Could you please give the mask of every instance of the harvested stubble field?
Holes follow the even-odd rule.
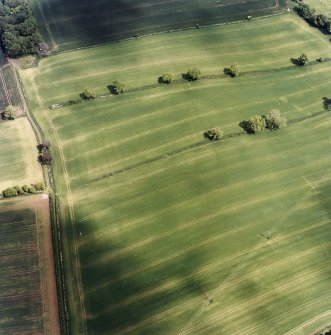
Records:
[[[0,176],[0,192],[6,188],[17,185],[21,186],[25,184],[29,184],[39,182],[43,180],[42,170],[37,160],[38,153],[37,148],[37,143],[31,126],[26,117],[20,117],[13,121],[0,121],[0,138],[1,142],[0,151],[0,167],[1,171]]]
[[[49,216],[48,198],[42,195],[38,195],[12,200],[0,200],[0,248],[1,252],[0,259],[0,304],[1,312],[0,333],[8,335],[15,334],[36,334],[55,335],[59,334],[59,326],[56,297],[55,279],[52,252]]]
[[[88,46],[161,31],[193,27],[198,24],[205,25],[243,20],[248,15],[259,16],[273,14],[286,11],[285,0],[217,0],[203,0],[180,1],[166,0],[162,1],[154,0],[145,1],[127,0],[100,0],[96,1],[84,0],[74,0],[69,2],[65,0],[30,0],[31,7],[38,20],[40,30],[51,46],[62,50],[66,50],[83,46]]]
[[[328,265],[330,257],[330,225],[331,173],[330,138],[331,114],[324,111],[323,98],[329,95],[331,62],[303,67],[284,68],[291,65],[290,59],[305,51],[312,59],[330,55],[330,45],[324,36],[291,14],[244,24],[176,33],[55,56],[42,60],[38,69],[21,71],[30,105],[53,144],[56,180],[64,211],[62,220],[65,224],[66,274],[73,333],[82,333],[85,325],[88,334],[285,334],[311,334],[316,329],[325,327],[330,319],[330,297],[331,274]],[[197,82],[182,82],[51,110],[47,106],[73,98],[86,87],[94,88],[102,95],[113,79],[122,79],[131,88],[154,83],[162,72],[171,70],[179,75],[193,65],[198,65],[206,76],[218,73],[232,62],[238,62],[242,71],[284,69],[277,71],[268,71],[231,78],[208,79]],[[217,125],[228,134],[240,131],[238,123],[252,115],[265,113],[276,107],[290,120],[308,118],[277,132],[237,136],[220,143],[211,143],[116,174],[112,172],[203,140],[202,131]],[[84,305],[79,309],[79,294]]]

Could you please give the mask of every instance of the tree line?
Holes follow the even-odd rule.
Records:
[[[45,186],[44,183],[40,182],[39,182],[35,184],[33,184],[20,186],[16,185],[17,186],[10,187],[2,191],[3,196],[5,197],[9,197],[20,196],[28,194],[32,194],[37,192],[41,192],[45,190]]]
[[[36,52],[36,46],[43,40],[40,34],[37,30],[37,24],[27,0],[0,0],[0,34],[2,42],[6,55],[10,57],[16,57],[28,54],[32,54]]]
[[[266,115],[256,115],[252,116],[249,120],[244,120],[239,123],[239,126],[245,130],[249,134],[255,134],[261,132],[266,129],[271,131],[276,130],[283,128],[287,126],[287,119],[281,114],[279,110],[273,109]],[[221,141],[224,137],[223,131],[218,127],[213,128],[209,129],[204,132],[203,136],[211,141]]]
[[[307,4],[305,3],[301,0],[293,0],[298,4],[294,7],[295,11],[309,23],[323,31],[324,31],[330,34],[331,32],[331,18],[325,15],[321,14],[316,14],[316,10],[311,7]]]

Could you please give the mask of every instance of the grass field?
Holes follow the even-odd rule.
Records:
[[[196,0],[186,1],[149,1],[117,0],[113,1],[101,0],[96,1],[82,0],[67,1],[63,0],[30,0],[31,6],[39,24],[39,29],[52,47],[58,47],[63,50],[102,43],[154,32],[196,26],[197,24],[206,25],[242,20],[248,15],[258,16],[274,14],[285,10],[285,0],[250,0],[246,1],[236,0],[221,0],[217,1],[209,0],[200,1]]]
[[[1,169],[0,180],[0,192],[4,189],[16,185],[21,185],[39,182],[43,180],[42,170],[37,160],[38,155],[37,144],[31,125],[24,116],[13,121],[0,122],[0,137],[1,141],[0,152],[0,165]]]
[[[0,304],[1,312],[0,333],[8,335],[15,334],[43,334],[48,335],[59,334],[59,325],[57,311],[56,294],[52,252],[48,202],[48,198],[40,195],[8,201],[2,200],[0,204],[0,243],[1,247],[0,268]]]
[[[304,0],[304,3],[306,3],[316,10],[317,13],[322,14],[329,16],[331,16],[331,5],[330,1],[326,0]]]
[[[317,117],[313,114],[324,110],[323,98],[329,96],[331,62],[303,67],[292,67],[277,71],[249,74],[235,78],[220,78],[191,83],[183,82],[52,110],[48,106],[74,97],[86,87],[95,88],[100,95],[107,92],[107,86],[114,79],[124,80],[130,88],[153,84],[164,71],[173,70],[179,76],[191,66],[198,65],[206,76],[219,73],[232,62],[237,62],[242,71],[265,70],[291,66],[290,58],[306,52],[311,59],[330,56],[330,44],[324,36],[293,15],[286,15],[244,24],[176,33],[121,43],[117,45],[63,54],[42,60],[38,69],[21,71],[30,106],[53,144],[57,193],[61,197],[66,254],[66,274],[72,332],[94,334],[266,334],[309,335],[329,324],[331,274],[328,265],[330,257],[330,221],[331,174],[330,137],[331,114],[325,111]],[[276,107],[290,120],[308,117],[278,132],[237,136],[220,143],[211,143],[119,173],[113,172],[201,141],[203,130],[218,125],[228,134],[240,131],[238,123],[252,115],[265,113]]]

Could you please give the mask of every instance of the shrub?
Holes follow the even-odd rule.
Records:
[[[1,115],[4,120],[14,120],[16,117],[16,109],[15,107],[10,105],[11,106],[7,106],[4,111],[3,111]]]
[[[166,84],[170,84],[174,79],[175,77],[174,73],[170,72],[165,72],[162,76],[161,78],[161,82]]]
[[[257,133],[263,131],[266,127],[266,122],[265,118],[259,115],[256,115],[252,117],[247,121],[241,121],[239,125],[248,133]]]
[[[287,126],[287,120],[285,117],[281,115],[279,110],[275,109],[272,109],[265,118],[266,122],[266,128],[267,128],[271,130],[276,130]]]
[[[43,191],[45,190],[45,186],[43,182],[40,182],[33,185],[35,187],[36,191]]]
[[[10,197],[17,196],[18,194],[16,189],[14,188],[16,187],[11,187],[9,188],[8,188],[2,191],[3,196],[6,197]]]
[[[237,64],[232,64],[230,67],[225,69],[225,72],[232,77],[236,77],[239,73],[239,68]]]
[[[223,133],[218,126],[214,128],[210,129],[206,131],[205,130],[204,136],[211,140],[212,141],[217,141],[222,139],[223,137]]]
[[[36,193],[36,188],[32,185],[28,187],[28,193],[32,193],[30,194]]]
[[[28,193],[28,184],[27,186],[26,184],[22,186],[23,191],[26,193]]]
[[[113,80],[112,88],[112,92],[117,95],[122,94],[124,93],[125,89],[125,84],[117,80],[115,80],[114,82]]]
[[[297,60],[298,64],[298,65],[302,66],[309,62],[308,56],[304,53],[300,55]]]
[[[83,98],[87,100],[94,99],[97,97],[96,92],[91,89],[86,88],[82,93],[83,94],[81,94]]]
[[[189,69],[186,74],[187,79],[193,81],[195,81],[201,78],[201,71],[196,67],[192,67],[194,68]]]

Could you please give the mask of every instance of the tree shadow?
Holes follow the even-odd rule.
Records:
[[[250,128],[249,125],[249,121],[245,120],[244,120],[240,122],[239,121],[239,126],[246,132],[249,134],[253,133]]]
[[[114,85],[111,84],[107,86],[107,88],[111,94],[117,95],[116,89],[115,89]]]
[[[181,74],[182,78],[183,79],[187,81],[194,81],[187,73],[183,73]]]
[[[227,76],[234,77],[232,73],[229,68],[225,67],[223,70],[223,73]]]
[[[327,98],[328,97],[324,97],[322,98],[323,104],[323,106],[325,110],[330,111],[331,111],[331,99]]]
[[[291,63],[297,66],[302,66],[303,64],[296,58],[292,58],[294,57],[290,58]]]

